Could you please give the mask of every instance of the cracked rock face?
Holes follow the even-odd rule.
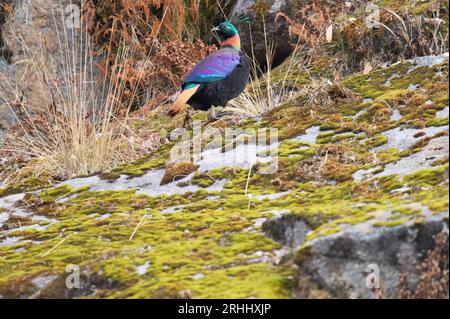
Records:
[[[33,69],[33,62],[27,59],[27,51],[33,51],[39,48],[43,49],[50,55],[57,53],[58,49],[58,45],[56,33],[54,26],[55,21],[52,13],[61,11],[61,6],[54,3],[54,1],[46,0],[37,2],[36,1],[17,1],[14,11],[8,21],[3,27],[3,36],[6,44],[11,53],[9,68],[15,71],[9,79],[12,88],[16,82],[20,84],[20,91],[26,99],[27,103],[33,106],[38,106],[45,98],[45,93],[42,89],[38,89],[40,74]],[[50,67],[57,68],[59,63],[51,60]],[[70,2],[62,1],[62,8]]]
[[[311,229],[307,223],[301,219],[293,215],[280,215],[272,218],[264,222],[262,226],[262,230],[266,233],[267,236],[286,246],[293,248],[297,247],[305,241],[306,235]]]
[[[425,256],[426,252],[434,247],[433,237],[448,227],[442,218],[431,218],[422,223],[411,225],[402,225],[366,233],[360,230],[351,229],[335,235],[316,239],[301,249],[298,260],[299,266],[308,271],[318,282],[331,291],[339,298],[374,298],[375,294],[372,289],[378,286],[374,286],[378,281],[386,298],[396,298],[401,274],[408,273],[409,284],[414,285],[417,281],[416,265]],[[371,281],[371,274],[379,275],[375,281]]]
[[[274,65],[282,63],[289,55],[293,51],[290,42],[288,25],[282,18],[279,22],[275,22],[276,13],[283,12],[288,15],[293,12],[293,8],[299,1],[272,0],[266,1],[262,4],[255,0],[238,0],[231,11],[230,16],[241,15],[246,15],[252,19],[251,28],[251,33],[249,27],[245,25],[239,27],[243,45],[245,51],[251,55],[253,44],[253,50],[256,61],[262,65],[266,64],[266,49],[264,29],[264,23],[268,42],[272,42],[275,44]],[[258,6],[264,8],[260,8],[264,14],[258,16],[257,12]]]
[[[44,52],[47,66],[52,74],[54,73],[57,78],[63,78],[64,55],[61,51],[58,39],[62,37],[61,32],[64,28],[63,24],[65,20],[60,15],[69,4],[76,4],[80,1],[61,0],[63,1],[44,0],[40,1],[19,0],[14,3],[14,9],[5,24],[1,26],[4,44],[8,51],[8,59],[0,57],[0,143],[2,138],[2,121],[3,129],[13,123],[14,117],[8,104],[23,102],[33,108],[38,108],[48,104],[49,88],[43,89],[42,81],[46,81],[43,73],[36,70],[38,69],[36,52]],[[68,38],[72,38],[71,30],[67,28]],[[75,41],[79,38],[74,36]]]
[[[6,60],[0,57],[0,145],[2,145],[8,126],[12,124],[14,120],[14,115],[9,107],[6,102],[13,99],[12,95],[10,91],[10,87],[11,83],[9,83],[5,80],[14,78],[14,67],[8,64]]]

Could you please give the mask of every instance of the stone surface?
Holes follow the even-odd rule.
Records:
[[[13,71],[9,73],[10,86],[16,90],[16,83],[18,86],[19,97],[23,102],[32,107],[42,107],[43,104],[48,104],[48,96],[50,96],[50,91],[42,89],[42,81],[46,81],[43,77],[43,71],[39,71],[38,57],[31,54],[44,51],[50,72],[62,77],[63,75],[61,67],[64,62],[64,56],[60,51],[58,39],[63,40],[60,31],[64,29],[63,24],[64,20],[61,14],[70,3],[76,4],[76,1],[59,1],[47,0],[36,2],[37,1],[22,0],[16,2],[14,10],[7,22],[3,27],[3,35],[6,45],[11,53],[9,68]],[[58,27],[58,31],[55,27],[55,22]],[[76,34],[73,39],[77,39]],[[69,32],[72,30],[66,28]],[[71,37],[70,33],[67,37]]]
[[[243,0],[238,0],[231,11],[230,16],[241,15],[246,15],[252,19],[251,29],[246,24],[239,27],[244,50],[252,57],[252,51],[256,61],[262,65],[266,65],[266,49],[271,42],[275,46],[274,63],[276,65],[280,64],[289,56],[292,51],[291,40],[289,33],[288,26],[283,19],[276,23],[275,19],[277,12],[283,12],[288,15],[294,13],[294,4],[297,5],[299,1],[272,0],[268,1]],[[260,11],[258,15],[258,7]]]
[[[294,215],[283,215],[274,217],[264,222],[262,229],[266,234],[268,236],[279,242],[283,245],[293,248],[297,247],[305,241],[306,235],[311,229],[303,220],[299,218]]]
[[[282,63],[290,54],[293,50],[298,40],[300,44],[308,43],[307,47],[314,42],[315,37],[324,32],[334,19],[339,19],[340,15],[344,12],[344,2],[338,2],[330,0],[322,0],[318,1],[312,0],[238,0],[231,9],[230,16],[245,15],[252,19],[251,27],[241,26],[240,28],[244,49],[250,57],[254,57],[259,64],[265,68],[267,60],[266,52],[273,47],[273,65],[276,66]],[[306,31],[301,39],[298,39],[298,34],[290,31],[290,26],[294,26],[286,19],[290,19],[294,23],[304,26]],[[279,13],[286,15],[287,18],[278,15]]]
[[[14,115],[11,109],[7,103],[8,102],[10,103],[14,101],[14,97],[11,91],[11,85],[14,85],[14,67],[6,62],[7,61],[0,57],[0,146],[4,140],[6,132],[9,126],[14,123]]]
[[[2,27],[2,36],[9,55],[7,60],[0,57],[0,142],[6,130],[15,120],[14,112],[18,112],[20,107],[26,107],[28,111],[35,110],[46,110],[53,106],[62,108],[68,104],[70,92],[66,87],[74,84],[67,78],[68,70],[81,71],[80,65],[85,64],[83,55],[86,49],[86,43],[81,44],[81,30],[67,26],[69,5],[79,5],[80,1],[62,0],[63,1],[47,0],[38,1],[20,0],[14,2],[14,9]],[[96,76],[98,71],[93,63],[86,70]],[[89,75],[85,86],[91,85]],[[70,55],[65,55],[66,50],[73,51]]]
[[[302,269],[306,269],[318,282],[329,289],[339,298],[377,298],[372,289],[382,287],[384,296],[388,298],[397,298],[400,275],[407,273],[413,286],[417,279],[416,267],[428,251],[434,247],[433,237],[444,230],[448,230],[448,225],[444,222],[442,217],[432,217],[417,224],[409,224],[365,231],[350,228],[338,234],[316,239],[306,245],[300,253],[299,265]],[[374,287],[367,277],[375,270],[375,275],[380,275],[376,281],[380,284]]]

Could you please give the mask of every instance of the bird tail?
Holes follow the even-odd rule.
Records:
[[[177,99],[171,107],[169,111],[169,115],[173,116],[177,114],[180,110],[195,93],[196,93],[200,86],[199,84],[198,84],[190,88],[183,90]]]

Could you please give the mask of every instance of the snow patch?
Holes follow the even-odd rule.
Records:
[[[312,126],[305,131],[305,134],[298,136],[292,139],[294,141],[302,142],[304,143],[315,144],[318,136],[320,133],[320,127],[318,126]]]
[[[443,131],[448,131],[448,126],[442,126],[438,127],[428,127],[421,129],[407,128],[397,127],[393,129],[381,133],[388,138],[388,142],[382,145],[375,148],[374,149],[375,152],[382,150],[394,148],[398,149],[399,151],[403,151],[408,149],[418,141],[422,138],[427,137],[431,137],[436,134]],[[420,137],[416,135],[419,133],[423,133]]]

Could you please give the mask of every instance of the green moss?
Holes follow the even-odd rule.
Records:
[[[157,158],[152,160],[150,159],[144,158],[139,160],[132,163],[125,164],[112,170],[113,173],[122,174],[132,176],[141,176],[151,169],[162,168],[164,167],[166,161],[165,158]]]
[[[331,142],[335,133],[335,131],[324,131],[326,132],[321,132],[317,137],[317,143],[319,144],[323,144]]]
[[[27,250],[15,256],[14,260],[0,270],[0,290],[1,294],[14,295],[15,289],[9,284],[37,275],[50,267],[54,273],[63,273],[66,263],[75,263],[100,275],[96,280],[110,282],[107,290],[98,290],[99,295],[114,297],[126,297],[151,296],[165,287],[173,287],[165,292],[170,295],[172,291],[189,290],[195,297],[236,297],[281,298],[289,295],[285,282],[289,272],[275,268],[264,262],[254,262],[254,253],[258,251],[268,252],[278,248],[277,244],[260,233],[240,233],[245,228],[251,226],[261,214],[246,209],[246,196],[228,196],[226,203],[217,203],[217,211],[211,212],[214,208],[202,192],[186,196],[181,195],[163,196],[153,198],[137,194],[131,191],[91,192],[82,191],[79,196],[55,207],[52,214],[60,221],[39,232],[21,232],[26,239],[41,241],[41,245],[26,245]],[[73,192],[69,187],[62,187],[42,192],[39,196],[48,200],[60,197]],[[171,215],[161,214],[158,209],[190,203],[190,208]],[[148,260],[152,263],[144,277],[137,276],[136,267]],[[128,239],[145,213],[148,217],[140,226],[133,239]],[[2,256],[14,254],[14,247],[0,247]],[[95,220],[94,212],[98,216],[107,213],[112,215],[104,220]],[[201,272],[206,276],[200,280],[191,279],[194,275]],[[66,241],[48,254],[44,254],[60,242],[64,237]],[[139,247],[153,247],[143,250]],[[218,210],[222,205],[226,210]],[[129,217],[122,213],[132,213]],[[64,236],[59,234],[64,228]],[[12,267],[17,270],[11,272]]]
[[[339,232],[342,230],[338,227],[333,227],[331,228],[326,228],[322,230],[318,230],[314,232],[308,234],[306,239],[309,241],[319,237],[329,236]]]
[[[287,210],[307,221],[315,229],[307,236],[308,241],[340,232],[344,224],[352,225],[371,221],[374,212],[385,210],[392,207],[393,217],[377,223],[376,227],[387,227],[402,224],[406,219],[401,216],[420,216],[419,212],[405,205],[405,198],[390,191],[402,185],[399,178],[394,176],[381,178],[376,182],[377,187],[365,188],[365,182],[346,181],[331,185],[318,185],[311,182],[298,184],[290,193],[282,198],[270,201],[270,206],[264,201],[253,199],[248,210],[249,199],[244,193],[248,170],[228,168],[195,175],[199,184],[204,178],[227,179],[231,182],[224,191],[215,194],[221,196],[214,200],[209,199],[208,193],[201,191],[191,194],[151,197],[136,194],[133,190],[121,191],[90,192],[85,188],[79,190],[78,196],[64,203],[55,205],[49,214],[59,221],[42,231],[13,232],[11,236],[20,235],[26,240],[41,241],[39,245],[23,243],[9,247],[0,247],[1,255],[10,261],[0,270],[0,293],[7,296],[17,296],[18,292],[34,290],[16,283],[25,282],[49,269],[56,274],[63,274],[67,263],[75,263],[95,274],[95,284],[99,286],[96,296],[132,298],[147,296],[161,297],[176,297],[187,292],[194,297],[244,298],[248,297],[269,298],[280,298],[289,297],[289,279],[293,270],[273,266],[257,258],[261,252],[269,254],[280,246],[259,231],[250,232],[245,230],[253,226],[257,219],[270,217],[277,210]],[[431,179],[436,186],[430,190],[418,189],[414,191],[414,198],[434,211],[441,211],[449,205],[444,195],[447,190],[434,176],[442,173],[445,168],[439,167],[432,170],[440,172],[414,174],[404,177],[409,181],[421,182]],[[275,190],[263,185],[269,182],[255,172],[251,176],[249,193],[257,194]],[[48,201],[76,192],[67,186],[48,190],[36,195]],[[149,266],[145,274],[138,276],[136,267],[148,262]],[[160,211],[184,204],[179,210],[169,214]],[[290,149],[299,145],[287,143],[283,153],[288,154]],[[63,239],[63,243],[46,255],[48,251]],[[106,213],[111,216],[103,220],[95,219]],[[130,241],[131,235],[141,220],[141,224]],[[22,247],[26,250],[18,253],[13,250]],[[196,274],[202,274],[201,279],[194,279]]]
[[[170,150],[173,147],[174,143],[167,143],[162,146],[156,151],[146,156],[131,163],[127,163],[111,170],[111,174],[115,174],[111,177],[116,178],[121,174],[135,177],[144,175],[148,171],[152,169],[159,169],[164,168],[166,162],[168,158]]]
[[[310,157],[315,153],[316,149],[317,148],[306,143],[295,141],[290,140],[286,140],[281,143],[278,148],[278,156],[281,158],[287,158],[293,156],[301,156],[296,158],[299,160]]]
[[[382,134],[377,134],[366,141],[366,145],[373,147],[377,147],[386,144],[388,141],[388,137]]]
[[[435,126],[435,127],[448,125],[449,123],[449,118],[448,116],[444,118],[438,118],[430,119],[425,122],[425,126],[428,127],[430,127]]]
[[[337,123],[330,121],[325,121],[320,126],[320,130],[322,131],[335,130],[340,127],[339,126]]]
[[[394,220],[378,222],[374,223],[374,227],[393,227],[398,226],[403,224],[408,221],[405,219],[398,219]]]
[[[43,175],[38,177],[30,176],[26,176],[20,179],[20,181],[14,184],[8,185],[6,188],[0,189],[0,197],[2,197],[14,194],[31,191],[44,188],[51,186],[54,182],[53,178]]]
[[[424,169],[420,170],[405,177],[404,181],[409,185],[414,186],[432,186],[436,185],[445,181],[448,175],[448,163],[436,168]]]

